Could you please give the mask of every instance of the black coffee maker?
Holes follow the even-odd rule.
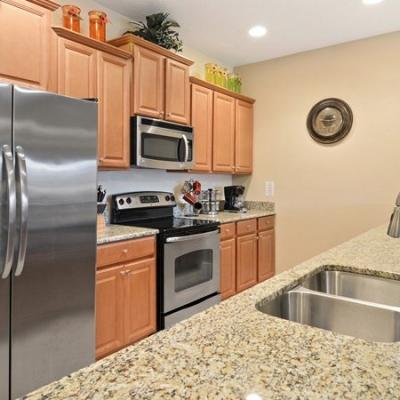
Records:
[[[224,210],[232,212],[245,212],[247,211],[244,206],[244,198],[245,186],[235,185],[233,186],[228,186],[224,187],[225,203]]]

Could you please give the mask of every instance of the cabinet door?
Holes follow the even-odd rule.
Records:
[[[236,292],[236,242],[234,238],[233,239],[225,240],[220,243],[220,285],[221,299],[223,300],[235,294]]]
[[[191,98],[191,123],[194,128],[195,135],[194,154],[194,165],[193,170],[212,172],[212,150],[213,100],[213,91],[198,85],[193,84],[191,90],[192,91]]]
[[[101,358],[123,347],[124,341],[123,323],[124,319],[123,309],[124,305],[123,292],[123,284],[124,266],[118,266],[101,270],[96,273],[96,359]]]
[[[51,12],[48,10],[30,2],[23,0],[2,0],[0,3],[0,80],[19,84],[30,87],[47,89],[48,77],[50,34],[50,26]]]
[[[126,275],[125,290],[125,344],[131,344],[147,336],[156,331],[156,266],[154,258],[130,264],[125,267],[130,272]]]
[[[190,95],[189,72],[189,67],[179,62],[167,58],[165,65],[166,71],[165,94],[165,104],[166,120],[183,124],[189,124],[190,116]]]
[[[92,98],[96,97],[96,72],[97,68],[96,57],[97,51],[89,47],[61,38],[58,41],[58,93],[72,97],[83,98]]]
[[[235,99],[231,97],[214,91],[213,133],[213,170],[217,172],[234,172],[234,140],[235,118]]]
[[[109,54],[98,52],[98,85],[99,113],[98,144],[99,166],[113,168],[128,168],[130,164],[129,155],[130,111],[130,97],[129,88],[130,84],[131,62]]]
[[[258,249],[258,282],[263,281],[271,277],[275,274],[275,240],[274,229],[263,231],[264,232],[259,232]]]
[[[249,174],[252,172],[253,160],[253,104],[236,99],[235,122],[235,173],[240,174]]]
[[[164,103],[165,57],[150,50],[135,46],[134,53],[134,113],[157,118],[164,118]]]
[[[244,290],[256,284],[257,282],[257,234],[252,234],[237,238],[237,291],[239,292]]]

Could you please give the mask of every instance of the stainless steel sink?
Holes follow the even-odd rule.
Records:
[[[315,291],[362,300],[385,305],[400,307],[400,281],[347,272],[337,271],[323,271],[303,281],[302,286]]]
[[[313,291],[299,287],[286,293],[267,303],[261,303],[256,306],[259,311],[276,317],[351,336],[371,341],[382,342],[395,342],[400,341],[400,309],[366,302]]]

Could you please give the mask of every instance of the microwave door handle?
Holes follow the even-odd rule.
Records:
[[[9,145],[3,145],[2,150],[3,159],[6,175],[6,180],[8,195],[8,229],[6,250],[4,268],[0,278],[7,279],[11,271],[14,260],[16,229],[16,195],[15,172],[13,162],[13,156]]]
[[[189,158],[189,144],[187,136],[184,133],[182,136],[185,146],[185,157],[184,162],[187,163]]]
[[[218,234],[219,232],[218,230],[214,230],[214,231],[203,233],[191,235],[182,236],[174,237],[167,238],[166,241],[168,243],[172,243],[181,242],[199,239],[206,238]]]
[[[27,185],[27,177],[26,158],[24,153],[24,149],[20,146],[16,146],[16,150],[17,174],[17,178],[19,182],[20,190],[20,230],[19,247],[17,259],[17,263],[15,271],[15,276],[19,276],[22,272],[24,267],[27,248],[28,230],[28,209],[29,205]]]

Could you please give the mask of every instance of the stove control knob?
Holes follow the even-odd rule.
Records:
[[[165,197],[165,201],[169,202],[171,198],[169,197],[171,196],[167,195]]]
[[[175,202],[175,196],[172,195],[170,199],[172,202]]]
[[[131,204],[132,202],[132,200],[129,196],[126,200],[127,205],[128,204]]]
[[[122,199],[119,199],[118,203],[122,206],[124,203],[124,199],[120,198]]]

